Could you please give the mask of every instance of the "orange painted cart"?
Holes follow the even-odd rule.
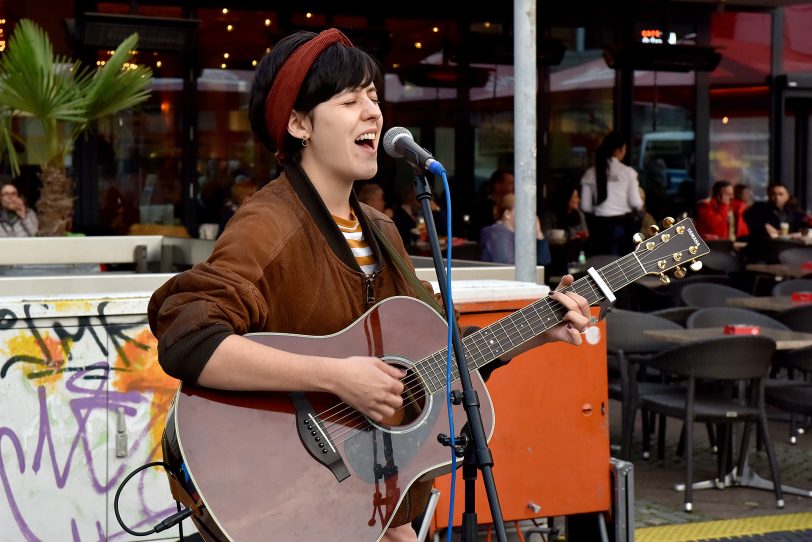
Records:
[[[556,342],[529,351],[493,373],[487,384],[495,408],[495,430],[489,445],[494,457],[493,472],[505,522],[606,511],[611,509],[610,461],[606,359],[605,325],[601,322],[589,333],[592,340],[579,347]],[[461,326],[486,326],[535,300],[456,303]],[[434,483],[441,493],[433,521],[434,530],[445,529],[448,524],[450,476],[443,476]],[[492,520],[481,475],[477,482],[477,516],[479,524],[491,524]],[[457,474],[454,526],[459,526],[464,508],[464,485],[461,468]],[[593,307],[593,314],[597,315],[598,309]]]

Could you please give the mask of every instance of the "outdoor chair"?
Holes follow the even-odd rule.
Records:
[[[812,279],[790,279],[778,282],[772,289],[771,295],[776,296],[789,296],[793,293],[798,292],[812,292]]]
[[[616,377],[610,378],[609,389],[609,397],[621,402],[622,419],[621,426],[621,447],[620,458],[628,461],[631,451],[631,440],[640,396],[647,393],[661,392],[671,389],[668,384],[648,381],[644,378],[638,382],[639,363],[653,354],[672,346],[668,343],[650,338],[644,334],[644,330],[681,329],[680,325],[666,319],[644,313],[615,309],[606,314],[606,327],[608,365]],[[649,458],[648,443],[644,442],[643,457]],[[645,415],[642,423],[647,424]]]
[[[776,352],[774,364],[786,369],[788,378],[774,379],[767,381],[766,390],[767,404],[774,406],[790,413],[789,442],[794,445],[797,441],[798,427],[796,414],[804,417],[812,416],[812,382],[810,378],[812,371],[812,346],[801,348]]]
[[[686,322],[686,328],[696,328],[719,327],[729,324],[737,324],[758,326],[782,330],[789,330],[789,327],[777,320],[764,314],[752,310],[735,307],[706,307],[698,310],[689,316]]]
[[[739,272],[743,271],[745,266],[742,260],[737,254],[724,250],[719,250],[711,245],[711,251],[702,257],[703,268],[703,272],[715,272],[727,275],[727,274]]]
[[[785,325],[790,329],[794,331],[805,332],[812,333],[812,303],[808,304],[804,304],[781,311],[772,316],[773,318]]]
[[[684,386],[665,393],[640,395],[640,407],[663,416],[684,420],[685,462],[685,485],[684,510],[689,513],[693,507],[693,422],[715,423],[726,428],[719,434],[720,449],[717,457],[718,479],[722,482],[729,471],[728,458],[731,431],[726,427],[732,423],[745,422],[739,447],[738,472],[743,472],[748,449],[751,424],[756,422],[766,448],[775,489],[776,504],[780,509],[784,505],[777,462],[768,428],[764,396],[764,384],[775,348],[774,340],[759,336],[730,336],[696,341],[674,347],[650,357],[645,364],[666,373],[686,379]],[[735,397],[736,382],[750,385],[745,397]]]
[[[684,288],[698,284],[705,284],[731,286],[731,282],[728,276],[720,274],[702,274],[700,271],[700,274],[693,274],[681,279],[673,279],[667,288],[669,288],[672,296],[672,306],[686,306],[681,294]]]
[[[730,298],[739,297],[752,297],[752,295],[736,288],[722,284],[700,283],[690,284],[682,288],[680,295],[684,305],[696,307],[722,307],[726,305],[726,300]]]
[[[812,248],[788,248],[781,251],[778,255],[779,262],[783,264],[795,265],[807,262],[812,262]]]
[[[698,310],[696,307],[682,306],[674,307],[652,311],[649,314],[670,320],[684,327],[686,326],[687,318],[692,314]]]

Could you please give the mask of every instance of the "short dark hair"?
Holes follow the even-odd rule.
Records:
[[[712,186],[711,191],[711,197],[718,197],[721,193],[722,189],[732,185],[731,181],[724,180],[720,180],[715,182]]]
[[[295,102],[293,109],[306,114],[319,104],[345,90],[365,87],[371,83],[375,84],[378,93],[383,92],[383,77],[378,62],[361,49],[336,43],[326,48],[314,62],[303,82]],[[257,66],[249,100],[249,119],[253,132],[270,151],[279,150],[288,156],[298,158],[301,146],[298,140],[286,133],[284,141],[274,141],[273,137],[268,131],[265,115],[265,104],[275,78],[285,62],[298,47],[317,36],[314,32],[300,31],[285,37],[276,44],[270,53],[266,54]]]

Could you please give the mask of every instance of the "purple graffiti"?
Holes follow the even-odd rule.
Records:
[[[71,470],[77,450],[81,446],[81,454],[90,476],[89,484],[97,494],[108,494],[108,503],[112,507],[112,497],[110,491],[115,489],[127,470],[133,469],[132,465],[119,465],[110,475],[108,480],[103,479],[107,471],[106,454],[101,465],[97,465],[92,453],[87,425],[90,414],[101,409],[106,411],[106,416],[122,407],[126,416],[136,416],[137,406],[146,402],[147,398],[136,392],[121,393],[107,389],[107,378],[86,378],[93,373],[107,375],[110,369],[106,361],[88,365],[70,375],[65,384],[66,391],[76,396],[69,400],[70,410],[76,423],[75,433],[72,437],[64,461],[61,465],[57,457],[57,449],[51,424],[45,387],[38,387],[39,424],[37,444],[29,468],[37,474],[50,463],[55,488],[63,489],[71,476]],[[26,542],[41,541],[34,533],[18,504],[8,476],[14,466],[4,464],[4,455],[0,453],[0,481],[13,518],[21,535]],[[173,508],[157,511],[150,510],[147,506],[142,475],[138,488],[139,501],[138,522],[130,528],[140,525],[153,525],[173,512]],[[10,443],[12,449],[11,460],[15,454],[20,475],[26,472],[26,458],[19,436],[9,427],[0,427],[0,452],[5,442]],[[150,430],[157,422],[157,418],[153,416],[131,444],[128,456],[148,442]],[[97,533],[100,541],[116,539],[124,535],[124,531],[112,530],[106,537],[101,523],[96,521]],[[70,529],[73,542],[81,542],[76,519],[70,518]],[[153,447],[148,454],[151,459],[159,450]]]

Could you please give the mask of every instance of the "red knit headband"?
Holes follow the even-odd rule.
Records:
[[[349,47],[353,46],[350,40],[337,29],[331,28],[320,33],[314,38],[298,47],[283,64],[276,76],[270,91],[266,99],[265,110],[266,127],[278,150],[277,155],[280,161],[284,161],[283,145],[290,115],[304,79],[315,61],[325,49],[335,43],[341,43]]]

